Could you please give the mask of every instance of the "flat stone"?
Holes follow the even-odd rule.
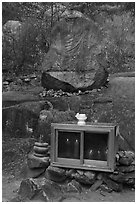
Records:
[[[65,181],[65,180],[67,176],[66,175],[66,171],[64,169],[56,167],[50,166],[46,169],[45,177],[46,175],[46,179],[47,178],[53,181],[57,182],[61,182]]]
[[[49,144],[45,142],[46,143],[37,142],[33,143],[36,145],[34,146],[42,147],[46,147],[47,148]]]
[[[95,191],[100,187],[103,182],[102,180],[96,180],[93,185],[92,185],[90,189],[91,191]]]
[[[50,164],[49,161],[49,157],[37,157],[32,153],[33,154],[29,154],[28,157],[27,163],[30,169],[37,168],[45,168],[46,169],[49,165]]]
[[[116,183],[116,182],[111,180],[111,179],[105,177],[104,176],[103,181],[108,187],[117,192],[121,192],[123,188],[123,185],[120,183]]]
[[[35,153],[46,155],[48,155],[49,148],[47,147],[39,147],[34,145],[33,149]]]
[[[48,157],[48,153],[44,154],[42,154],[34,152],[34,156],[38,157],[39,158]]]

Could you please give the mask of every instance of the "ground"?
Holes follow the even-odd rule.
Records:
[[[87,191],[81,193],[80,195],[76,193],[70,193],[69,196],[61,198],[61,200],[59,201],[66,202],[126,202],[135,202],[135,193],[134,189],[124,189],[122,192],[118,193],[114,192],[110,193],[105,192],[101,193],[99,190],[95,192]],[[3,175],[3,179],[2,180],[3,184],[2,188],[3,196],[2,201],[5,202],[9,201],[15,197],[17,196],[17,192],[19,188],[21,181],[21,179],[13,177],[10,175]],[[33,202],[35,202],[34,200]],[[38,203],[38,200],[37,201]],[[40,200],[39,201],[40,203]]]
[[[126,138],[128,138],[129,132],[134,134],[134,110],[135,112],[134,105],[134,85],[135,79],[133,76],[129,76],[119,75],[121,76],[111,77],[110,83],[111,87],[107,89],[107,88],[102,89],[102,91],[94,94],[87,94],[79,97],[84,105],[83,111],[87,111],[89,113],[87,109],[90,105],[90,112],[89,117],[93,117],[95,119],[103,120],[105,114],[106,116],[105,120],[109,119],[113,116],[112,120],[117,119],[122,128],[126,124],[128,124],[128,127],[123,128],[127,131],[123,131],[124,137],[126,134]],[[24,172],[22,175],[22,170],[24,167],[27,154],[31,149],[34,142],[34,138],[10,138],[3,134],[3,142],[2,146],[3,150],[2,171],[2,196],[3,201],[9,201],[17,195],[17,191],[20,185],[20,183],[24,177]],[[105,192],[100,194],[100,191],[94,192],[84,191],[80,196],[76,194],[70,194],[68,198],[64,198],[60,201],[67,202],[111,202],[131,202],[135,201],[135,193],[134,189],[124,189],[123,192],[119,193],[114,192],[110,193]],[[104,104],[102,110],[102,103],[99,104],[98,102],[94,103],[94,111],[92,112],[91,108],[93,108],[93,104],[90,103],[93,102],[93,98],[98,100],[104,96],[113,100],[113,104],[109,103],[106,107]],[[132,140],[128,139],[133,149],[134,149],[134,135],[132,135]],[[26,92],[27,94],[32,92],[27,89]],[[109,114],[107,115],[106,113],[109,109]],[[36,91],[39,89],[35,89]],[[33,91],[34,94],[34,88]],[[19,94],[19,92],[16,93]]]

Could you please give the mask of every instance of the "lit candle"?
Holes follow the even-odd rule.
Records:
[[[66,142],[66,157],[70,157],[70,152],[71,154],[70,147],[70,141],[67,137]]]
[[[93,158],[93,150],[91,148],[89,151],[89,159],[92,160]]]
[[[74,158],[79,158],[79,142],[76,138],[74,145]]]

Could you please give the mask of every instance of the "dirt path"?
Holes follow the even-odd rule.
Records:
[[[2,185],[3,183],[2,188],[2,202],[7,202],[11,200],[12,199],[17,196],[17,192],[19,188],[21,180],[17,180],[12,176],[3,175],[2,178]]]

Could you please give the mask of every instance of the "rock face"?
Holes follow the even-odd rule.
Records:
[[[107,77],[106,72],[104,69],[108,66],[106,62],[106,59],[103,47],[104,45],[103,38],[103,34],[98,25],[95,24],[92,20],[85,17],[83,15],[79,16],[75,16],[75,12],[73,10],[71,14],[63,19],[54,26],[51,35],[51,40],[52,38],[51,46],[48,53],[46,54],[42,65],[42,69],[44,72],[42,76],[42,84],[45,88],[49,88],[49,86],[46,82],[46,77],[44,80],[45,72],[50,71],[69,71],[67,72],[73,71],[77,73],[81,73],[87,71],[89,71],[95,74],[95,78],[89,79],[90,83],[90,88],[98,88],[105,82]],[[64,89],[70,89],[74,90],[74,88],[67,84],[62,84],[66,86]],[[56,90],[60,88],[61,83],[57,83]],[[71,83],[71,79],[67,82]],[[56,87],[52,83],[51,86]],[[91,85],[94,83],[93,87]]]

